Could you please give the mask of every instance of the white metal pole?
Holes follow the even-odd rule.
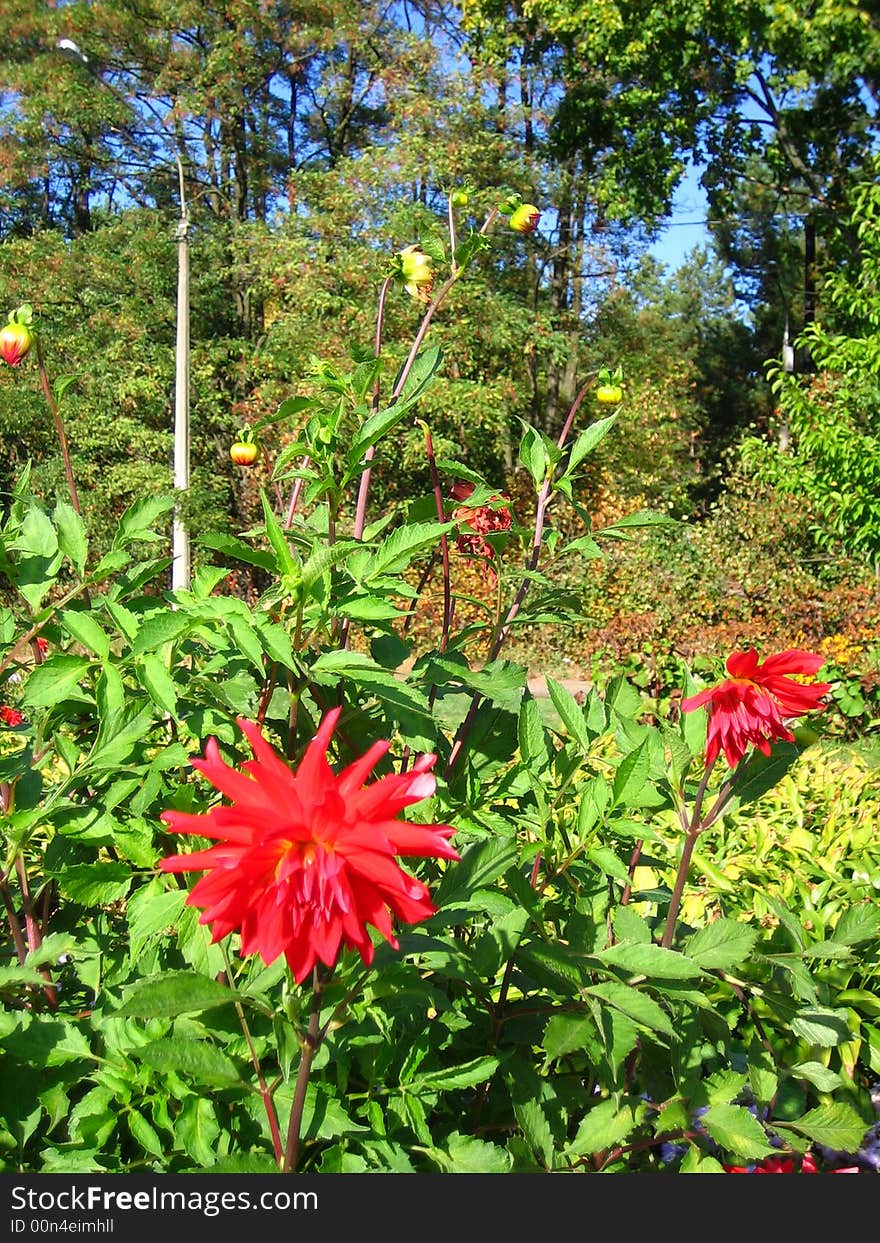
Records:
[[[173,480],[175,492],[189,492],[190,440],[190,325],[189,302],[189,223],[184,193],[182,168],[178,159],[178,169],[180,178],[181,214],[177,227],[178,259],[177,310],[175,367],[174,450],[174,469]],[[179,501],[173,511],[171,590],[188,590],[191,582],[191,558],[189,534],[183,518]]]

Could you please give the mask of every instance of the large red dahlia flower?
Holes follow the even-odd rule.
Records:
[[[381,740],[337,776],[333,774],[326,753],[341,708],[327,713],[295,772],[280,758],[253,723],[240,718],[237,723],[250,742],[255,758],[235,770],[222,761],[215,738],[207,741],[205,757],[191,763],[232,802],[199,815],[167,810],[162,816],[175,831],[216,839],[218,844],[191,854],[163,859],[160,869],[169,872],[203,871],[186,902],[203,910],[199,923],[210,925],[214,942],[239,929],[242,954],[259,953],[267,965],[283,953],[297,982],[304,980],[319,959],[328,966],[334,965],[343,942],[369,965],[375,950],[367,926],[372,924],[395,949],[398,945],[392,930],[392,916],[411,924],[435,914],[426,885],[404,872],[394,856],[460,858],[447,841],[455,830],[445,825],[416,825],[396,819],[404,808],[434,794],[433,755],[423,755],[406,774],[388,774],[366,786],[365,781],[390,744]]]
[[[751,743],[769,757],[772,741],[779,739],[793,741],[793,735],[784,722],[827,706],[820,701],[831,686],[827,683],[804,684],[792,680],[788,675],[813,676],[824,663],[823,656],[795,649],[788,650],[759,663],[757,651],[752,648],[747,651],[734,653],[728,658],[726,666],[729,679],[681,701],[681,710],[686,713],[709,703],[706,763],[712,764],[722,749],[730,766],[735,768]]]

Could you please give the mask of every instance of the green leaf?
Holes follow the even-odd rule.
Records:
[[[642,1026],[672,1038],[676,1032],[667,1014],[656,1001],[645,993],[627,985],[613,981],[609,981],[583,990],[588,994],[600,998],[626,1015]]]
[[[408,524],[397,529],[380,545],[372,560],[365,578],[367,582],[386,575],[398,575],[408,567],[414,556],[437,544],[441,535],[449,531],[454,527],[455,523],[440,523],[435,521]]]
[[[89,768],[100,769],[113,768],[129,757],[135,745],[148,733],[154,722],[154,707],[140,699],[134,699],[125,703],[123,708],[107,717],[102,716],[98,735],[93,749],[88,758]]]
[[[700,1120],[712,1138],[724,1149],[746,1159],[758,1159],[772,1154],[776,1151],[768,1142],[762,1125],[745,1107],[727,1104],[711,1106]]]
[[[72,901],[83,906],[96,906],[115,902],[126,897],[133,873],[127,864],[119,862],[72,864],[51,874],[56,875],[61,893]]]
[[[407,1091],[418,1093],[432,1091],[446,1091],[455,1089],[472,1087],[491,1079],[499,1065],[499,1059],[491,1056],[483,1056],[456,1066],[438,1069],[415,1077],[407,1086]]]
[[[636,748],[623,758],[616,771],[612,791],[612,806],[639,806],[638,800],[646,785],[650,764],[647,738],[636,747]]]
[[[490,884],[518,859],[518,850],[515,842],[509,839],[489,839],[472,844],[464,850],[459,863],[449,865],[433,897],[434,904],[441,909],[464,901],[476,890]]]
[[[86,698],[78,684],[90,667],[89,660],[78,656],[55,653],[39,666],[34,667],[27,681],[22,698],[23,705],[34,708],[51,706],[71,697],[81,701]]]
[[[348,454],[348,461],[351,468],[355,467],[371,445],[375,444],[394,427],[398,424],[407,412],[419,399],[430,383],[442,360],[442,353],[439,347],[434,346],[420,352],[414,362],[400,396],[394,405],[378,411],[366,419],[357,433]]]
[[[175,1135],[189,1156],[202,1168],[207,1170],[214,1165],[217,1141],[220,1135],[220,1128],[216,1117],[213,1102],[203,1097],[190,1096],[184,1103],[174,1123]]]
[[[866,902],[846,907],[833,932],[834,941],[851,946],[875,939],[880,929],[880,910]]]
[[[153,701],[160,709],[175,716],[177,712],[177,696],[175,684],[161,656],[154,652],[148,652],[138,659],[137,664],[139,681],[147,691]]]
[[[445,1150],[431,1149],[430,1156],[448,1173],[466,1174],[471,1173],[496,1174],[509,1173],[512,1162],[511,1155],[504,1149],[496,1145],[473,1136],[461,1134],[456,1130],[445,1140]]]
[[[167,643],[176,641],[192,628],[192,620],[180,611],[166,611],[151,613],[141,624],[131,649],[132,655],[137,656],[160,648]]]
[[[544,1048],[548,1061],[556,1060],[572,1052],[593,1047],[597,1039],[597,1032],[595,1023],[591,1017],[579,1015],[561,1013],[551,1017],[547,1024],[544,1034]]]
[[[193,971],[173,971],[138,981],[128,993],[116,1013],[127,1017],[146,1018],[175,1017],[181,1014],[196,1013],[232,1003],[237,996],[232,990],[210,978]]]
[[[631,906],[618,906],[614,912],[613,923],[616,939],[620,942],[650,943],[652,938],[650,927],[645,919]]]
[[[549,753],[546,736],[539,709],[533,697],[527,693],[523,698],[518,720],[518,739],[521,758],[527,769],[537,774],[542,773],[549,763]]]
[[[759,935],[758,930],[733,919],[721,918],[707,925],[695,933],[686,943],[687,956],[703,968],[726,971],[738,966],[747,959]]]
[[[276,557],[276,572],[283,578],[287,578],[293,583],[298,583],[300,576],[300,567],[291,550],[287,534],[279,523],[274,513],[265,491],[261,489],[260,493],[265,523],[266,533]]]
[[[548,675],[546,681],[547,688],[551,701],[569,736],[585,752],[590,751],[591,737],[582,710],[570,692]]]
[[[127,902],[126,911],[128,922],[132,957],[136,957],[147,941],[175,925],[183,909],[186,897],[186,890],[165,888],[160,880],[156,879],[137,889]]]
[[[616,967],[630,973],[658,979],[681,979],[697,977],[702,974],[700,966],[681,953],[652,944],[620,943],[601,952],[595,956],[606,965]]]
[[[153,529],[153,525],[172,510],[175,504],[173,496],[163,495],[154,495],[141,498],[127,508],[120,519],[113,543],[113,550],[120,549],[133,542],[149,542],[158,540],[165,537],[157,534]]]
[[[584,977],[584,967],[575,954],[561,943],[533,941],[517,951],[517,963],[525,973],[531,974],[548,988],[556,991],[565,996],[573,996],[582,988]]]
[[[256,566],[270,573],[274,572],[276,568],[275,558],[267,550],[255,548],[238,538],[224,533],[216,532],[209,532],[199,536],[197,541],[198,545],[219,551],[239,561]]]
[[[832,1070],[821,1063],[813,1061],[808,1061],[792,1066],[789,1073],[793,1078],[805,1079],[819,1091],[825,1093],[832,1093],[841,1087],[843,1083],[840,1074]]]
[[[799,748],[794,744],[783,741],[774,743],[770,757],[765,756],[759,751],[754,751],[751,757],[737,767],[733,783],[733,795],[741,808],[757,800],[777,784],[793,765],[800,753]]]
[[[221,1086],[241,1083],[241,1077],[233,1062],[217,1048],[206,1041],[184,1038],[167,1037],[154,1040],[149,1044],[128,1049],[129,1056],[143,1061],[156,1069],[179,1073],[200,1084]]]
[[[161,1140],[155,1129],[140,1112],[130,1108],[126,1113],[126,1119],[132,1138],[140,1148],[156,1157],[164,1158],[166,1154],[166,1146]]]
[[[870,1125],[846,1101],[817,1107],[798,1119],[790,1122],[774,1122],[774,1129],[784,1128],[793,1130],[814,1142],[837,1151],[854,1152],[860,1147]]]
[[[45,986],[46,981],[40,973],[28,967],[15,965],[11,966],[0,966],[0,990],[25,985]]]
[[[566,470],[566,474],[573,472],[581,461],[601,442],[617,421],[617,415],[613,414],[605,418],[597,420],[580,433],[574,442],[570,453]]]
[[[567,1154],[578,1156],[599,1153],[623,1142],[636,1127],[638,1120],[633,1107],[629,1105],[619,1107],[615,1101],[608,1099],[593,1107],[580,1122],[576,1135],[566,1149]]]
[[[60,500],[56,503],[53,515],[57,530],[59,548],[68,558],[81,577],[84,576],[88,552],[88,543],[83,520],[68,502]]]
[[[791,1029],[806,1042],[823,1047],[832,1047],[852,1039],[853,1034],[849,1027],[847,1011],[843,1009],[828,1009],[816,1007],[800,1011],[791,1021]]]
[[[550,463],[543,437],[538,431],[521,420],[524,430],[519,449],[519,457],[531,476],[536,488],[540,488],[545,481]]]
[[[74,639],[93,652],[102,660],[107,660],[110,652],[110,642],[109,637],[90,611],[66,609],[59,612],[58,619],[61,624]]]

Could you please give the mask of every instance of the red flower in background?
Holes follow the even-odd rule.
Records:
[[[795,1169],[795,1162],[793,1158],[769,1157],[750,1166],[741,1167],[737,1166],[724,1166],[725,1173],[744,1174],[785,1174],[798,1172],[808,1174],[817,1174],[821,1172],[812,1153],[808,1152],[801,1157],[800,1171]],[[829,1173],[858,1173],[858,1167],[848,1167],[830,1170]]]
[[[11,727],[16,727],[20,725],[24,722],[24,715],[17,709],[4,704],[0,708],[0,722]]]
[[[821,700],[830,687],[828,683],[802,684],[785,675],[813,676],[824,663],[823,656],[795,649],[788,650],[759,663],[757,651],[752,648],[747,651],[734,653],[728,658],[726,666],[729,679],[681,701],[681,710],[686,713],[709,703],[706,763],[712,764],[722,749],[730,766],[735,768],[751,743],[769,757],[772,741],[778,739],[793,741],[793,735],[784,722],[825,707]]]
[[[505,505],[491,503],[510,500],[507,494],[491,496],[490,504],[474,507],[462,506],[452,511],[452,519],[469,529],[458,535],[456,543],[459,551],[472,555],[490,558],[494,556],[493,548],[484,537],[488,533],[508,531],[512,524],[511,512]],[[458,482],[453,485],[450,493],[455,500],[467,500],[474,491],[474,484],[467,482]]]
[[[191,854],[164,859],[159,868],[171,872],[204,871],[186,902],[203,910],[199,923],[210,925],[214,942],[239,929],[242,954],[259,953],[267,965],[283,953],[297,982],[304,980],[318,960],[333,966],[343,943],[369,964],[375,951],[367,927],[373,925],[393,947],[392,916],[411,924],[435,914],[426,886],[400,869],[395,856],[460,858],[446,840],[455,832],[449,825],[415,825],[396,819],[403,808],[433,795],[436,782],[431,770],[437,756],[424,754],[406,774],[389,774],[365,786],[365,781],[390,745],[381,740],[336,777],[325,754],[341,709],[329,711],[295,772],[270,747],[256,725],[240,718],[238,724],[250,742],[255,758],[236,770],[223,762],[215,739],[208,740],[205,758],[191,761],[231,802],[199,815],[167,810],[162,816],[175,832],[199,834],[219,843]]]

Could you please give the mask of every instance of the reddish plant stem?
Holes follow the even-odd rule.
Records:
[[[530,573],[537,568],[543,544],[543,536],[547,505],[549,501],[552,483],[552,472],[549,472],[538,493],[531,554],[525,567]],[[462,753],[465,742],[472,728],[483,699],[480,693],[476,692],[465,717],[456,734],[448,762],[444,771],[444,779],[448,778],[455,767]],[[531,583],[530,577],[525,577],[520,586],[490,649],[488,663],[496,659],[520,610]],[[578,410],[593,381],[592,375],[582,386],[573,403],[557,441],[557,447],[563,449]]]
[[[361,539],[366,523],[366,507],[371,475],[371,464],[375,455],[375,444],[368,446],[365,456],[366,466],[360,477],[357,497],[354,530],[354,539]],[[374,344],[374,357],[379,358],[381,354],[387,296],[393,282],[393,276],[387,276],[380,289]],[[372,409],[374,413],[378,412],[380,400],[380,383],[378,378],[374,388]],[[400,380],[392,393],[389,405],[393,405],[399,395]],[[404,380],[408,370],[401,375]],[[344,634],[347,642],[348,629]]]
[[[295,513],[305,481],[302,477],[295,479],[291,492],[286,515],[284,521],[284,529],[289,529],[292,524]],[[304,470],[308,469],[311,459],[307,456],[302,459],[301,468]]]
[[[445,531],[440,537],[440,544],[443,574],[443,613],[442,630],[439,647],[441,654],[445,652],[448,644],[452,618],[451,585],[448,539]],[[426,452],[432,483],[438,520],[441,524],[447,522],[440,478],[437,469],[431,434],[427,424],[421,422],[424,429]]]
[[[635,845],[631,855],[628,867],[628,881],[621,894],[620,905],[624,906],[628,904],[630,900],[634,875],[644,844],[644,839],[639,839]]]
[[[53,394],[44,362],[39,334],[35,332],[34,337],[36,349],[36,354],[41,384],[45,398],[53,418],[61,449],[72,506],[77,513],[81,515],[81,510],[72,468],[67,438],[63,420]]]
[[[16,867],[22,894],[22,904],[25,916],[25,928],[28,948],[31,953],[42,945],[42,937],[29,886],[25,864],[20,854],[16,859]],[[44,991],[49,1006],[54,1009],[58,1006],[57,991],[51,980],[50,972],[46,969],[41,969],[40,973],[46,980]]]
[[[273,661],[270,666],[268,676],[265,678],[260,698],[257,715],[257,724],[262,727],[265,722],[266,713],[276,684],[278,666],[277,662]]]
[[[313,987],[309,1027],[301,1046],[301,1057],[290,1116],[287,1139],[281,1172],[292,1173],[296,1171],[300,1145],[300,1133],[310,1071],[315,1054],[321,1043],[320,1020],[320,1012],[324,983],[321,978],[319,967],[316,965],[313,972]]]
[[[426,309],[407,358],[399,375],[389,400],[389,408],[394,405],[400,396],[434,316],[449,292],[461,275],[461,270],[454,266],[452,274],[443,284]],[[361,476],[358,492],[354,533],[354,539],[361,539],[365,523],[367,499],[370,485],[371,469],[369,464]],[[485,235],[499,213],[497,208],[492,208],[479,231],[480,235]],[[377,325],[377,343],[376,356],[378,357],[381,346],[379,325]],[[371,463],[374,455],[373,446],[367,454],[367,462]],[[383,285],[383,295],[393,278],[388,277]]]
[[[19,964],[23,964],[28,953],[28,949],[8,886],[5,877],[0,883],[0,893],[8,918],[12,938]]]
[[[407,634],[414,619],[415,611],[422,593],[437,561],[438,555],[437,549],[435,548],[420,577],[416,590],[416,594],[408,607],[402,630],[403,638]]]

